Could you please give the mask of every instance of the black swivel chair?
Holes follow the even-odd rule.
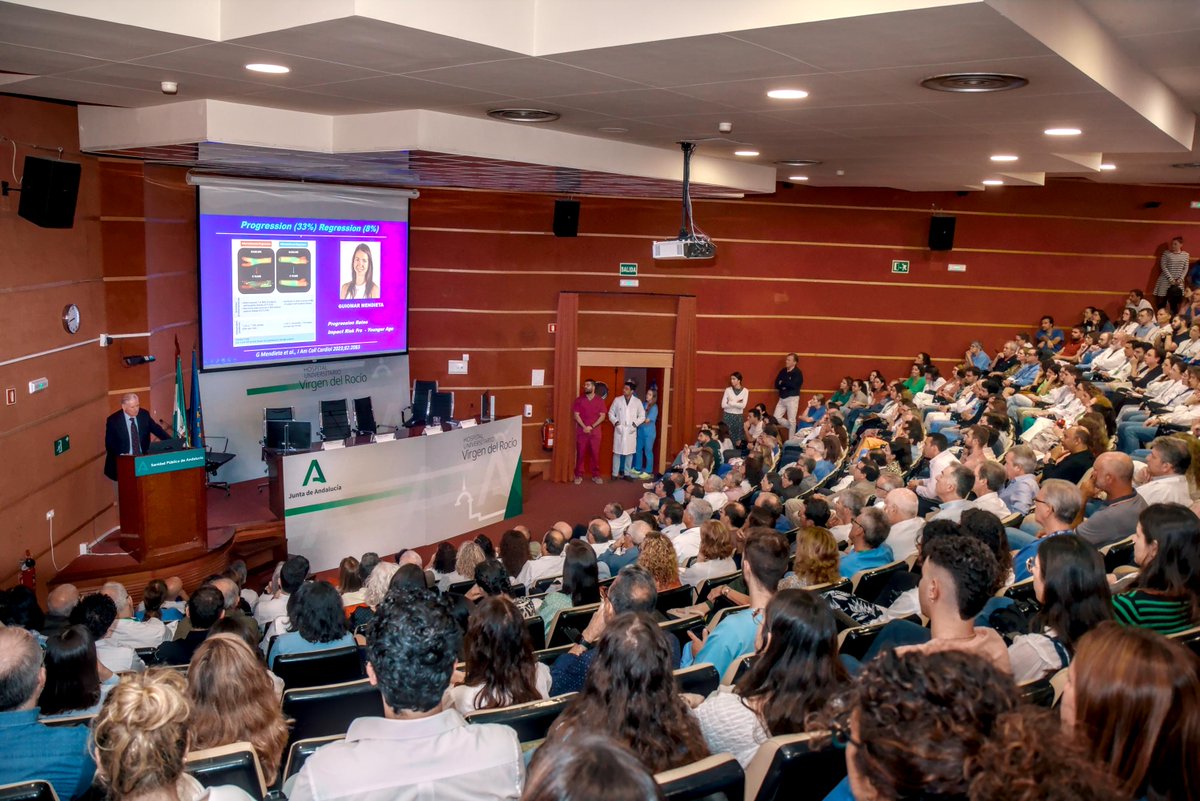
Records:
[[[438,385],[436,381],[419,381],[414,381],[412,393],[412,403],[409,408],[410,416],[407,421],[403,421],[405,426],[411,427],[421,425],[425,425],[430,415],[430,409],[434,393],[438,390]]]
[[[442,422],[445,423],[453,419],[454,407],[454,392],[447,392],[438,391],[433,393],[429,411],[430,419],[437,418]]]
[[[294,407],[264,407],[263,412],[263,436],[260,442],[262,446],[261,460],[266,463],[266,449],[281,449],[287,446],[282,440],[275,442],[270,439],[268,421],[289,421],[294,420]],[[259,484],[257,488],[260,493],[269,486],[269,481],[264,481]]]
[[[228,482],[215,480],[218,470],[237,456],[227,452],[229,441],[229,437],[219,437],[215,436],[205,438],[201,445],[205,452],[205,467],[207,475],[206,484],[208,488],[224,489],[228,497],[230,493]],[[214,450],[210,442],[218,439],[224,441],[221,451]]]
[[[323,441],[338,440],[343,440],[349,437],[351,433],[347,403],[345,399],[326,401],[320,401],[320,421],[321,425],[320,436]]]
[[[354,430],[360,434],[373,434],[380,433],[380,429],[390,429],[394,431],[396,427],[378,424],[374,416],[372,398],[368,397],[353,399],[354,417]]]

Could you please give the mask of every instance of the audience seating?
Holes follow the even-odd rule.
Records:
[[[574,643],[573,633],[581,633],[587,626],[595,612],[599,607],[598,602],[559,610],[554,616],[550,624],[545,646],[551,648]],[[568,628],[575,631],[568,633]]]
[[[606,579],[602,579],[598,581],[598,586],[603,587],[609,587],[616,580],[616,576],[611,576]]]
[[[740,570],[719,576],[715,576],[702,580],[696,589],[696,598],[697,602],[702,602],[706,600],[710,592],[717,587],[728,585],[743,575]]]
[[[1018,686],[1022,699],[1028,703],[1048,708],[1053,706],[1057,698],[1057,694],[1049,676],[1041,679],[1022,684]]]
[[[476,584],[473,580],[469,580],[465,581],[455,582],[448,586],[447,591],[449,593],[464,595]]]
[[[296,741],[332,735],[344,735],[353,721],[360,717],[382,717],[384,713],[382,697],[377,687],[372,685],[367,678],[356,681],[286,690],[282,700],[282,710],[285,717],[295,719],[291,731],[291,740]]]
[[[830,591],[836,591],[851,592],[853,588],[853,581],[849,578],[843,578],[835,582],[816,585],[807,588],[810,592],[823,593]]]
[[[11,784],[0,786],[0,801],[60,801],[52,786],[48,782],[38,780]]]
[[[892,574],[899,572],[907,571],[908,565],[903,561],[896,561],[877,568],[859,571],[851,577],[853,593],[857,596],[871,602],[875,601],[891,579]]]
[[[998,595],[1015,600],[1036,603],[1036,597],[1033,582],[1033,578],[1029,578],[1011,585],[1003,589]]]
[[[679,669],[674,671],[674,676],[680,693],[692,693],[705,697],[717,690],[720,684],[720,676],[713,665],[705,663]]]
[[[511,598],[518,598],[525,597],[527,593],[527,587],[522,583],[513,582],[510,586],[508,594]]]
[[[240,788],[258,801],[263,801],[267,790],[261,767],[252,745],[247,742],[237,742],[231,744],[188,753],[184,769],[206,787],[232,785]]]
[[[1052,704],[1053,707],[1058,707],[1069,677],[1069,668],[1063,668],[1052,675],[1049,680],[1054,690],[1054,694]]]
[[[704,624],[704,619],[699,615],[692,615],[682,618],[673,618],[659,623],[660,628],[666,633],[673,635],[680,643],[681,647],[685,647],[690,641],[687,633],[689,629]]]
[[[664,615],[671,609],[687,607],[695,602],[693,588],[689,585],[682,585],[680,587],[660,592],[657,598],[656,609]]]
[[[345,647],[308,653],[278,655],[274,663],[273,672],[283,680],[285,687],[289,689],[337,684],[364,678],[363,663],[357,646],[347,646]]]
[[[745,775],[739,763],[731,754],[716,754],[689,765],[656,774],[655,779],[661,788],[665,801],[741,801],[744,797]]]
[[[1018,512],[1014,512],[1000,521],[1006,527],[1019,527],[1024,515]]]
[[[298,740],[292,743],[289,749],[282,777],[284,782],[299,772],[306,760],[317,750],[322,746],[332,742],[342,741],[345,735],[331,735],[333,736],[320,737]]]
[[[156,647],[143,647],[134,649],[137,655],[145,664],[149,665],[154,662],[156,651]]]
[[[763,743],[746,769],[745,792],[746,801],[822,801],[834,787],[846,777],[845,752],[830,742],[824,745],[818,744],[829,737],[825,732],[784,735],[773,737]]]
[[[556,647],[537,650],[534,654],[538,661],[551,667],[559,656],[569,651],[573,647],[573,643]]]
[[[853,627],[841,631],[838,636],[838,650],[839,654],[853,657],[860,660],[863,658],[883,627],[887,623],[879,623],[870,625]]]
[[[555,576],[549,576],[535,581],[531,590],[530,595],[543,595],[548,592],[553,585],[563,579],[560,574]]]
[[[707,631],[712,632],[726,616],[749,608],[749,605],[737,605],[723,608],[715,612],[706,624]]]
[[[1132,565],[1134,552],[1133,539],[1130,537],[1100,548],[1100,550],[1104,557],[1106,571],[1111,573],[1118,567]]]
[[[547,700],[540,700],[511,706],[500,709],[474,711],[465,716],[468,722],[477,723],[488,723],[506,725],[515,730],[521,744],[533,744],[544,740],[551,726],[565,707],[574,699],[576,693],[570,693]]]
[[[80,725],[89,727],[96,716],[97,713],[91,713],[44,720],[39,720],[39,722],[47,726],[54,727],[67,727]]]
[[[721,680],[721,684],[726,685],[734,685],[745,673],[754,661],[755,653],[748,653],[740,656],[735,659],[726,670]]]
[[[1167,635],[1171,639],[1176,640],[1190,649],[1198,656],[1200,656],[1200,626],[1196,626],[1182,631]]]
[[[546,633],[544,621],[538,616],[525,618],[526,628],[530,636],[532,647],[535,651],[545,650],[547,644],[546,639]]]

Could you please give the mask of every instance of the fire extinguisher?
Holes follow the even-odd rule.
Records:
[[[19,565],[19,583],[24,586],[32,590],[36,590],[36,576],[35,561],[31,556],[30,551],[26,550],[25,556],[21,561]]]
[[[542,446],[544,450],[549,451],[553,450],[555,442],[556,431],[553,419],[547,419],[544,423],[541,429],[541,436]]]

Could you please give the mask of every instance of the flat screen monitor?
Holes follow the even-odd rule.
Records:
[[[276,420],[268,420],[266,424],[266,447],[279,450],[309,450],[312,446],[312,427],[310,422],[293,420],[282,421]]]

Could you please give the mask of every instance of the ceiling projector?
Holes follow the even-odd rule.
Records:
[[[697,238],[687,238],[653,242],[653,258],[657,260],[684,259],[709,259],[715,256],[715,246],[710,240]]]

